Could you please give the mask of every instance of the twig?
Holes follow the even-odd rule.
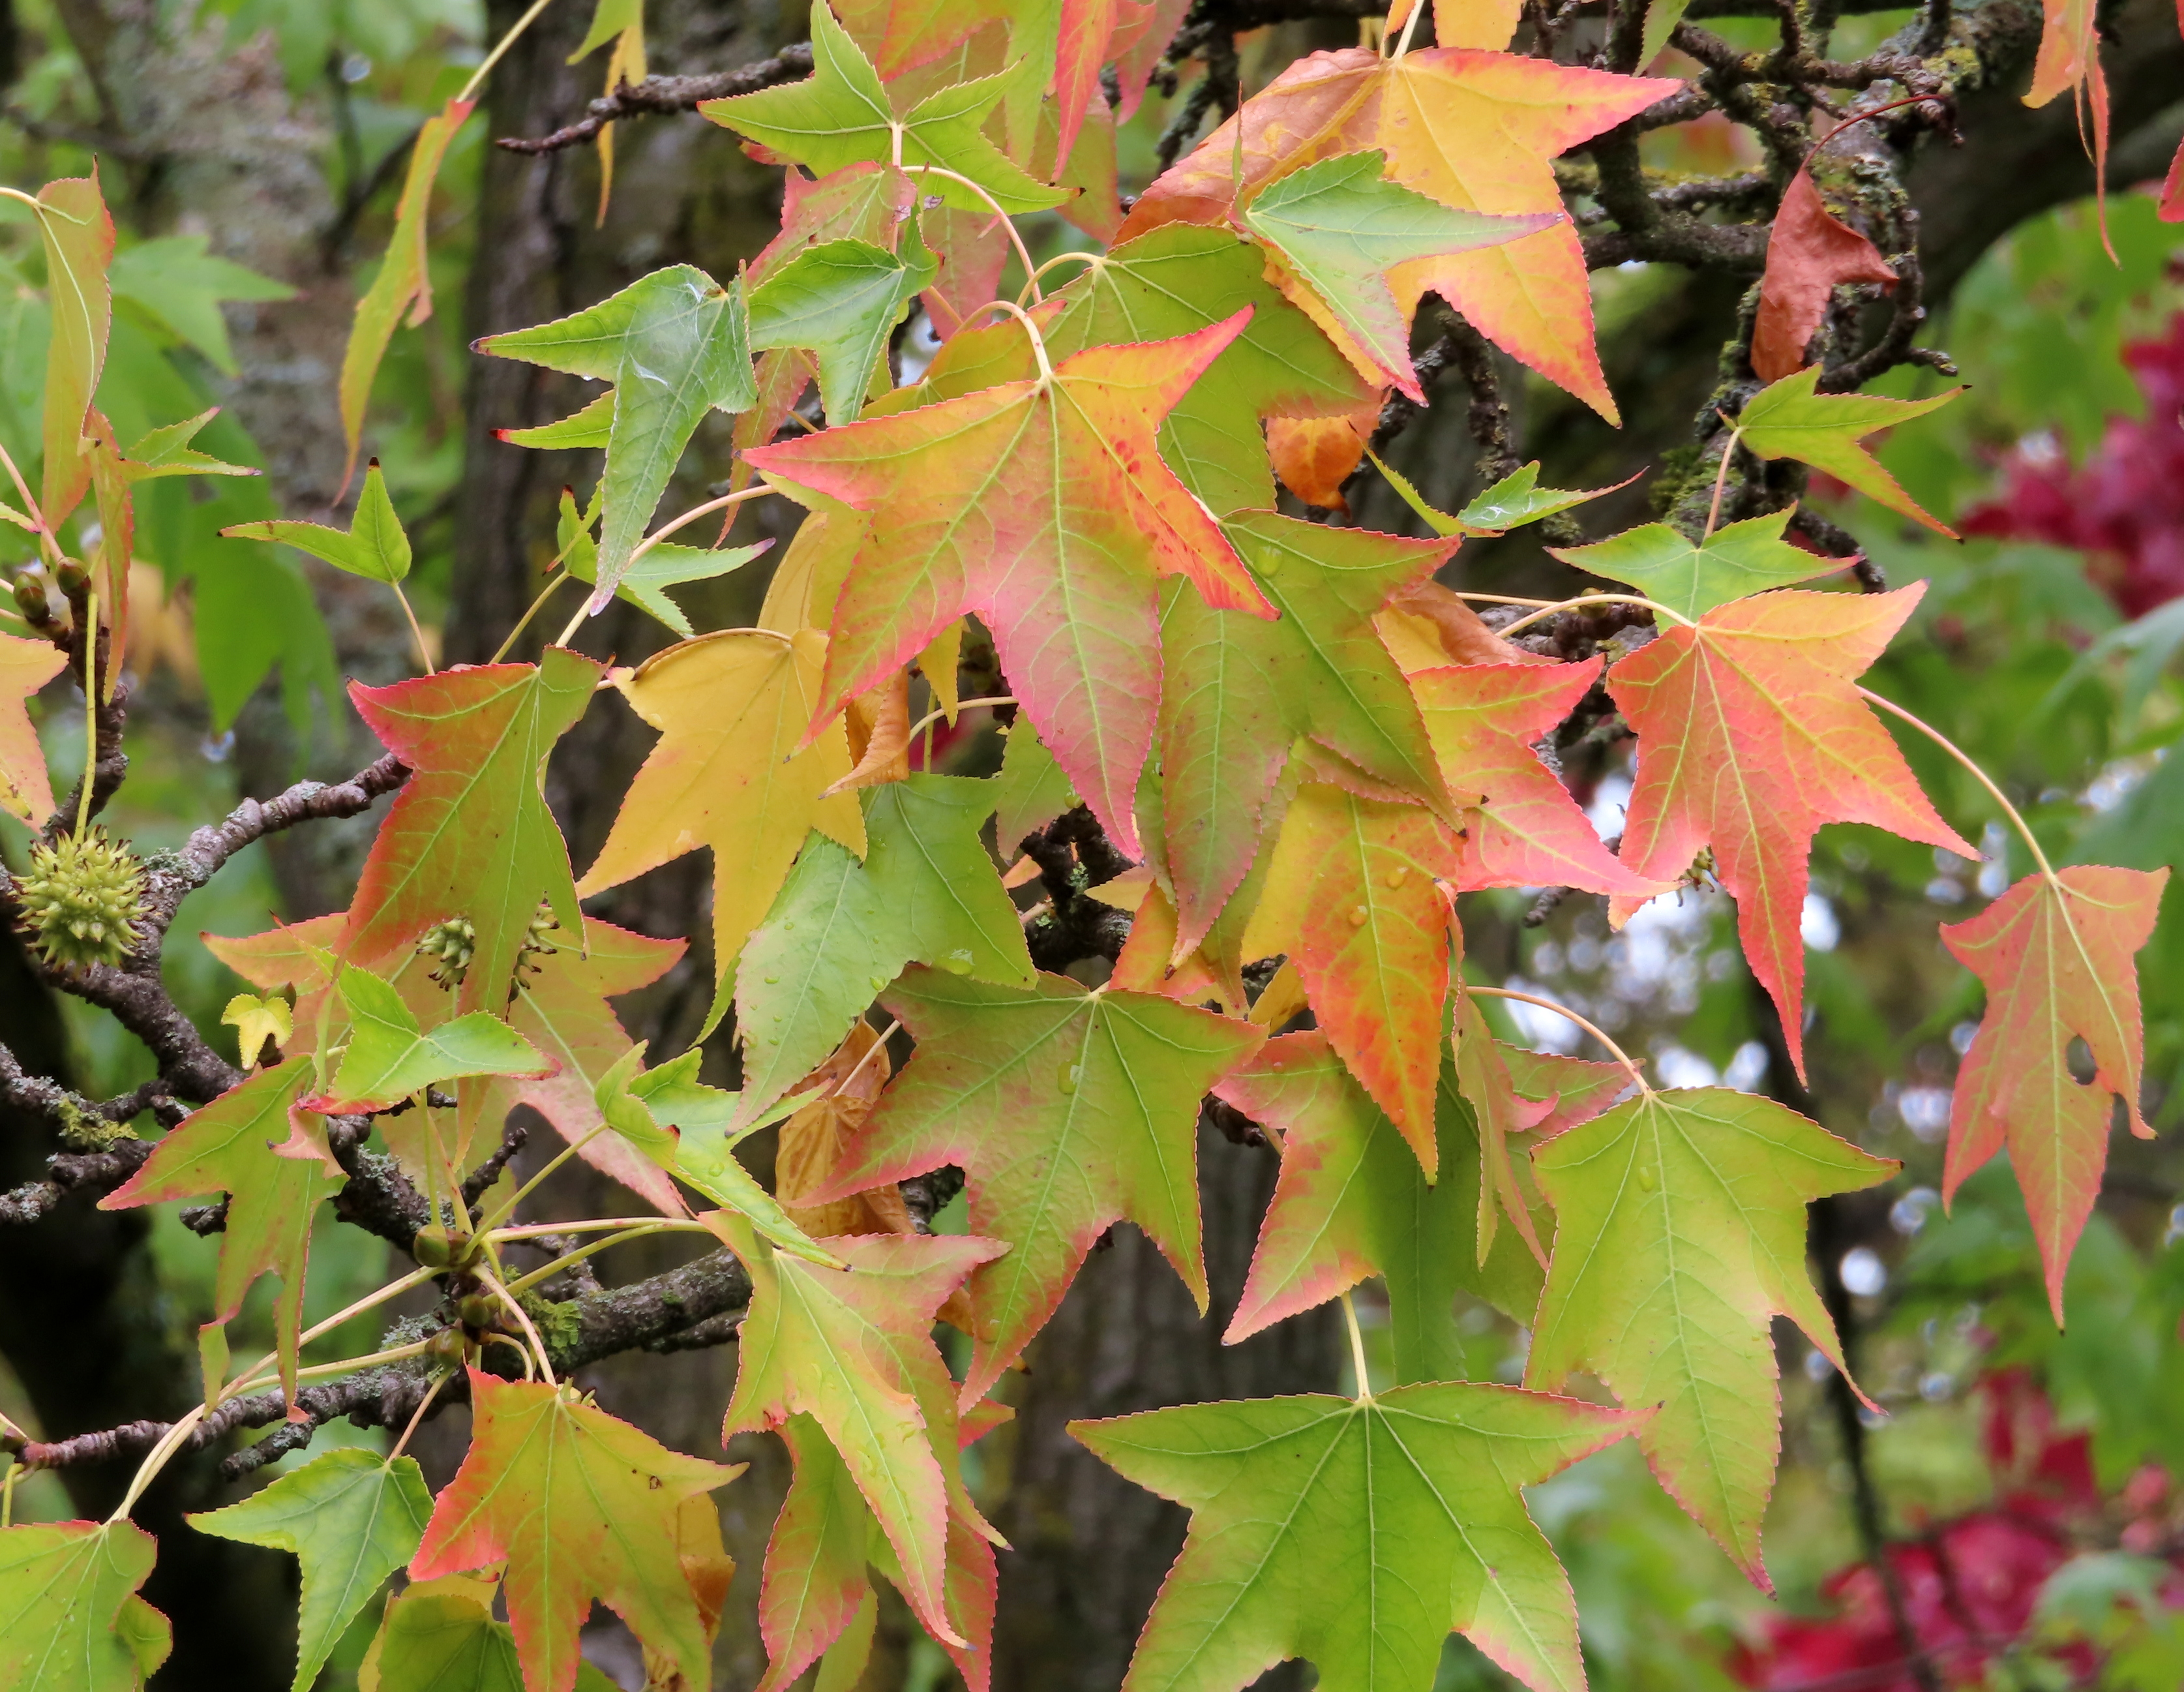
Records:
[[[732,70],[690,75],[652,76],[636,85],[625,84],[588,105],[585,116],[577,122],[538,138],[501,137],[494,144],[508,151],[536,156],[593,142],[603,128],[623,118],[643,115],[665,115],[690,111],[704,102],[749,93],[809,75],[812,70],[811,47],[805,42],[788,47],[772,58]]]

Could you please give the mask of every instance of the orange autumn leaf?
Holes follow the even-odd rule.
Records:
[[[1796,173],[1782,199],[1770,235],[1751,355],[1753,370],[1763,382],[1772,383],[1794,373],[1806,365],[1805,349],[1820,324],[1836,285],[1865,282],[1893,290],[1897,276],[1872,243],[1836,217],[1826,207],[1814,181],[1809,161]]]
[[[1325,418],[1269,418],[1267,426],[1268,449],[1276,474],[1283,484],[1305,503],[1347,517],[1349,509],[1342,485],[1362,461],[1366,447],[1379,415],[1380,405],[1377,399],[1355,410]]]
[[[1394,61],[1362,47],[1315,53],[1294,64],[1139,198],[1120,234],[1124,240],[1172,221],[1223,224],[1239,211],[1235,170],[1240,136],[1242,198],[1317,159],[1377,148],[1386,152],[1390,179],[1456,209],[1503,215],[1558,212],[1563,207],[1550,161],[1684,87],[1680,80],[1621,76],[1508,53],[1463,47],[1418,48]],[[1437,293],[1506,351],[1583,399],[1612,422],[1619,419],[1596,357],[1587,268],[1576,229],[1565,221],[1501,246],[1412,260],[1393,271],[1390,281],[1407,316],[1424,293]]]

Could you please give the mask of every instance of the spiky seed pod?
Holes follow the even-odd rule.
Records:
[[[98,828],[82,834],[65,835],[50,844],[42,841],[32,847],[29,871],[15,883],[25,932],[44,958],[54,965],[74,968],[120,963],[138,941],[145,882],[144,869],[125,845],[112,840]]]
[[[468,919],[456,916],[432,926],[417,943],[417,953],[439,960],[430,978],[446,990],[453,991],[462,984],[475,952],[476,934],[474,926]]]

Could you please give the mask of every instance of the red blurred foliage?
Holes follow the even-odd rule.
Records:
[[[2111,419],[2098,448],[2075,470],[2061,452],[2039,458],[2015,453],[2007,463],[2008,483],[2004,495],[1966,514],[1963,533],[2045,543],[2090,554],[2094,578],[2132,618],[2184,594],[2184,313],[2177,314],[2163,338],[2130,343],[2122,353],[2147,400],[2145,420]]]
[[[2167,1473],[2151,1466],[2133,1477],[2117,1501],[2104,1499],[2093,1476],[2087,1435],[2057,1432],[2047,1399],[2023,1371],[2008,1371],[1982,1383],[1988,1406],[1985,1445],[1997,1492],[1992,1507],[1939,1524],[1888,1550],[1910,1627],[1942,1684],[1954,1688],[1982,1685],[1986,1667],[2024,1633],[2045,1581],[2078,1550],[2106,1542],[2102,1527],[2120,1515],[2149,1517],[2166,1505],[2170,1488]],[[1764,1645],[1743,1649],[1730,1666],[1745,1684],[1764,1692],[1919,1692],[1876,1570],[1863,1561],[1838,1571],[1822,1587],[1836,1613],[1819,1620],[1785,1617],[1771,1622]],[[2080,1682],[2091,1677],[2098,1663],[2089,1646],[2058,1653]],[[2164,1596],[2184,1604],[2184,1572]],[[2122,1529],[2126,1546],[2134,1537],[2135,1519]]]

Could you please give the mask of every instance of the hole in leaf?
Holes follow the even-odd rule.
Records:
[[[2097,1071],[2095,1061],[2087,1043],[2081,1036],[2073,1036],[2066,1048],[2065,1062],[2072,1078],[2081,1086],[2089,1086],[2093,1082]]]

